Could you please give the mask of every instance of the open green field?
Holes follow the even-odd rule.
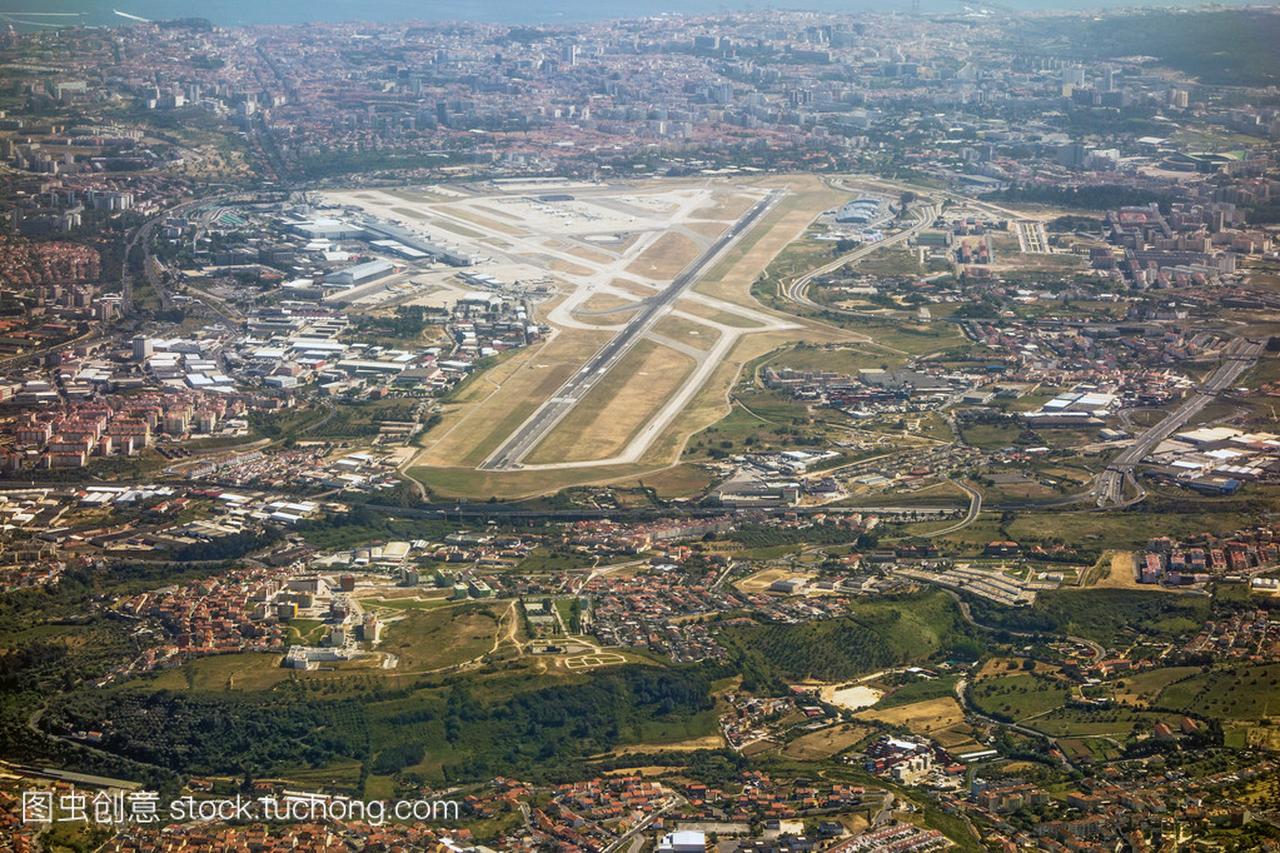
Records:
[[[213,655],[197,658],[177,668],[165,670],[139,680],[153,689],[207,691],[244,691],[268,689],[291,677],[291,671],[280,666],[281,656],[277,654],[245,652],[229,654]]]
[[[913,251],[894,247],[883,251],[873,252],[857,262],[854,268],[859,273],[876,276],[898,276],[923,275],[926,271],[919,261],[919,255]]]
[[[693,458],[715,457],[752,450],[763,453],[775,448],[790,449],[794,444],[793,434],[798,427],[808,427],[810,418],[805,406],[773,392],[739,393],[735,398],[735,404],[727,416],[690,439],[686,452]]]
[[[1060,738],[1057,742],[1059,747],[1069,760],[1077,762],[1100,762],[1111,761],[1121,757],[1123,751],[1114,739],[1107,737],[1097,737],[1071,738]]]
[[[324,631],[324,624],[321,620],[315,619],[295,618],[288,623],[288,641],[290,645],[298,645],[317,644],[323,639]]]
[[[785,349],[767,359],[765,363],[772,367],[834,372],[842,375],[857,376],[859,371],[865,369],[877,369],[900,365],[904,360],[901,356],[854,345],[833,345],[821,347],[798,346]]]
[[[1203,716],[1234,720],[1260,720],[1280,713],[1280,663],[1259,665],[1235,664],[1201,673],[1169,685],[1158,696],[1158,704],[1165,707],[1184,709]]]
[[[961,435],[966,444],[988,450],[997,450],[1011,446],[1022,431],[1021,425],[1013,422],[993,424],[968,422],[961,431]]]
[[[712,479],[706,468],[690,463],[682,463],[674,466],[649,473],[637,478],[636,485],[653,489],[659,498],[678,498],[694,496],[702,493],[712,484]]]
[[[1059,679],[1036,673],[1021,673],[1013,675],[1004,675],[980,679],[972,685],[970,695],[973,702],[982,712],[1000,719],[1023,721],[1060,707],[1071,694],[1070,684]]]
[[[1150,735],[1156,723],[1163,722],[1176,730],[1179,719],[1178,715],[1136,711],[1130,709],[1100,708],[1092,709],[1073,707],[1053,710],[1026,723],[1031,727],[1053,737],[1110,737],[1123,740],[1131,736]]]
[[[893,689],[877,702],[872,708],[883,709],[954,695],[958,676],[952,675],[926,679],[920,679]]]
[[[975,350],[976,346],[965,337],[957,324],[940,322],[922,325],[911,322],[884,324],[859,320],[853,328],[867,335],[878,345],[890,350],[911,355],[923,355],[944,352],[967,354]]]
[[[979,522],[936,539],[939,544],[956,549],[960,553],[972,553],[993,539],[1011,538],[1023,545],[1066,543],[1081,551],[1124,550],[1141,549],[1151,539],[1164,535],[1185,536],[1208,531],[1225,535],[1250,525],[1254,515],[1237,510],[1237,501],[1220,509],[1209,503],[1197,512],[1161,512],[1157,507],[1104,513],[1065,507],[1011,510],[1008,515],[984,510]],[[934,523],[918,523],[904,526],[907,533],[924,535],[941,525]]]
[[[846,617],[817,622],[733,627],[723,630],[722,637],[734,656],[740,659],[744,675],[801,680],[839,681],[885,667],[922,662],[940,653],[975,657],[982,647],[970,634],[953,599],[938,590],[920,594],[855,603]]]
[[[1166,689],[1176,682],[1186,679],[1200,672],[1199,667],[1187,666],[1165,667],[1124,676],[1111,683],[1112,692],[1117,701],[1141,706],[1155,703]]]
[[[322,791],[333,791],[356,795],[362,794],[360,782],[362,762],[350,759],[336,761],[321,767],[302,767],[286,770],[275,777],[303,790]]]
[[[428,671],[457,665],[488,653],[495,643],[502,611],[507,605],[476,605],[408,611],[405,617],[386,626],[381,649],[399,656],[398,672],[405,673]]]

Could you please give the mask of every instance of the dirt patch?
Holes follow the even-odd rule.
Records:
[[[646,754],[660,752],[687,752],[711,749],[718,749],[726,745],[722,735],[716,734],[674,743],[642,744],[634,744],[616,748],[605,755],[618,756],[636,754]]]
[[[964,713],[954,697],[941,697],[933,699],[885,709],[873,709],[860,712],[855,716],[860,719],[868,719],[905,727],[914,733],[925,735],[964,723]]]
[[[766,591],[775,581],[803,576],[788,568],[773,568],[763,570],[739,581],[735,585],[741,591],[745,593],[758,593]]]
[[[853,724],[841,724],[803,735],[791,741],[783,748],[782,753],[785,757],[805,761],[824,760],[854,745],[871,733],[872,728]]]

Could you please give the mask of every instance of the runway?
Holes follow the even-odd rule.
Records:
[[[775,190],[752,206],[744,215],[673,279],[668,287],[646,302],[640,312],[598,351],[518,428],[478,467],[482,470],[507,470],[519,467],[522,459],[573,409],[660,317],[669,312],[674,302],[692,286],[718,257],[754,224],[782,197],[783,193]]]

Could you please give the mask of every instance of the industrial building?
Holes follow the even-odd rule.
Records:
[[[363,263],[330,273],[325,278],[326,284],[349,287],[373,281],[391,274],[395,269],[394,265],[389,262],[381,260],[376,260]]]

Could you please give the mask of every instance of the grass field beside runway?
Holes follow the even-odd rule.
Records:
[[[620,451],[635,434],[682,384],[694,366],[694,360],[687,355],[646,339],[638,342],[621,358],[527,457],[529,464],[539,464],[607,458]]]
[[[697,257],[700,250],[698,246],[686,236],[674,231],[669,231],[661,236],[632,262],[627,271],[637,275],[663,281],[671,280]]]
[[[713,327],[678,316],[668,315],[658,321],[653,328],[653,332],[689,347],[704,351],[710,349],[720,337],[720,332]]]
[[[516,354],[507,361],[472,379],[465,390],[446,405],[442,420],[427,436],[423,453],[415,461],[416,465],[449,467],[478,465],[571,376],[608,340],[612,333],[575,330],[575,334],[560,334],[547,343]]]

